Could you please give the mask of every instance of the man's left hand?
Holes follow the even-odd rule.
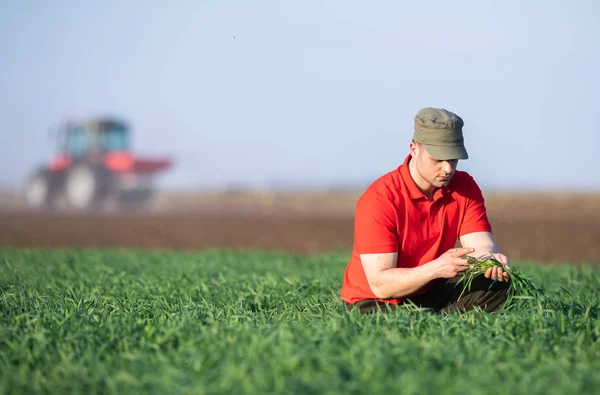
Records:
[[[488,279],[496,280],[496,279],[500,282],[509,281],[510,277],[508,273],[503,270],[503,268],[495,266],[495,267],[488,269],[484,275]],[[508,262],[508,258],[503,254],[498,253],[494,253],[495,258],[499,261],[508,269],[510,269]]]

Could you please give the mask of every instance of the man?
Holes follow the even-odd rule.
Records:
[[[509,277],[502,268],[495,267],[473,281],[470,291],[466,291],[458,301],[464,283],[456,284],[462,272],[467,269],[467,255],[481,257],[491,252],[508,268],[508,258],[500,253],[493,236],[480,188],[468,173],[456,170],[459,159],[468,159],[462,131],[465,122],[457,115],[444,109],[424,108],[415,116],[413,140],[410,144],[410,153],[399,167],[375,180],[362,195],[356,204],[353,253],[345,270],[340,296],[349,310],[357,308],[362,312],[389,311],[408,302],[438,312],[465,311],[477,306],[489,312],[497,311],[506,301]],[[458,239],[462,247],[454,248]]]

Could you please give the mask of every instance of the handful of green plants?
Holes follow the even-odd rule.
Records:
[[[466,256],[468,264],[468,269],[462,273],[462,275],[456,285],[463,283],[463,288],[458,300],[462,297],[465,292],[471,288],[471,284],[474,278],[480,275],[484,275],[489,269],[497,266],[502,268],[504,272],[509,273],[509,285],[506,306],[510,308],[516,305],[516,300],[522,300],[533,299],[537,300],[546,298],[545,291],[537,286],[523,274],[513,267],[509,268],[499,261],[491,251],[488,258],[478,258],[471,256]],[[495,279],[491,286],[499,280]]]

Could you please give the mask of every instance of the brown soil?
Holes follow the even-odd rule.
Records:
[[[0,212],[0,247],[122,247],[199,250],[209,248],[283,250],[306,254],[351,249],[353,233],[352,210],[356,195],[344,194],[327,198],[320,196],[261,196],[178,197],[160,198],[153,212],[118,214],[31,213],[15,207]],[[496,239],[505,254],[512,260],[534,260],[543,262],[600,263],[600,199],[596,196],[490,196],[487,204]]]

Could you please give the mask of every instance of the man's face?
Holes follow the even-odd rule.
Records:
[[[422,180],[416,180],[418,185],[425,190],[432,190],[436,188],[441,188],[447,186],[455,172],[458,163],[458,159],[440,161],[442,160],[437,160],[430,155],[423,146],[412,142],[410,146],[412,158],[415,162],[418,177]]]

